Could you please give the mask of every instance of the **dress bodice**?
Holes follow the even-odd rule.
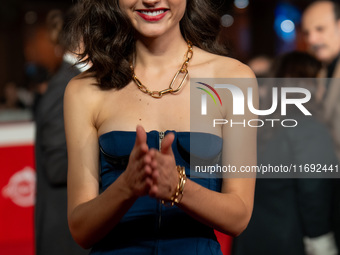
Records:
[[[123,217],[119,223],[111,232],[111,233],[93,247],[91,254],[134,254],[134,248],[137,254],[173,254],[169,246],[177,246],[183,243],[183,239],[191,242],[195,242],[191,246],[187,244],[183,246],[183,254],[221,254],[216,238],[212,229],[201,223],[195,220],[176,206],[168,208],[155,199],[145,196],[137,199],[133,205]],[[209,189],[220,192],[221,188],[221,179],[215,178],[191,178],[190,173],[190,161],[203,164],[208,161],[211,164],[216,164],[221,161],[222,139],[218,136],[206,133],[197,133],[168,131],[164,132],[151,131],[147,133],[147,143],[149,147],[158,149],[162,138],[169,132],[173,132],[175,137],[172,147],[175,158],[177,164],[185,167],[188,178]],[[135,142],[136,132],[130,131],[112,131],[99,136],[100,158],[100,174],[103,191],[115,181],[126,168],[132,150]],[[196,253],[197,245],[204,243],[203,239],[207,242],[202,251],[207,248],[214,253]],[[169,244],[175,240],[177,240],[177,243]],[[178,255],[178,246],[175,251]],[[116,253],[110,253],[113,249]]]

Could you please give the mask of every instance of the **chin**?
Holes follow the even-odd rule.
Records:
[[[337,56],[332,57],[334,56],[330,56],[320,55],[321,56],[316,55],[316,58],[320,61],[326,63],[331,63],[336,57]]]
[[[151,38],[159,37],[165,34],[165,31],[162,29],[152,29],[151,31],[151,29],[147,31],[139,31],[139,33],[142,37]]]
[[[325,54],[321,52],[315,52],[311,55],[314,55],[315,58],[322,62],[326,62],[326,63],[331,61],[333,60],[333,56],[332,58],[329,54]]]

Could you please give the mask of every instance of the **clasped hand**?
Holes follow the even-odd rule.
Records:
[[[169,200],[175,192],[179,179],[173,152],[171,147],[174,139],[174,134],[172,133],[167,134],[164,138],[161,145],[161,151],[152,148],[150,149],[147,144],[147,136],[145,131],[141,126],[137,126],[136,133],[136,139],[134,147],[130,155],[128,165],[126,170],[123,174],[123,178],[125,178],[127,185],[133,196],[138,197],[146,195],[159,199]]]

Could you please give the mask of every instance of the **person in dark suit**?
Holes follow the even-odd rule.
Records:
[[[330,179],[310,178],[303,178],[307,176],[302,174],[299,178],[280,178],[264,179],[258,178],[256,184],[253,215],[246,230],[233,241],[233,255],[287,255],[337,255],[337,249],[334,236],[331,230],[331,206],[332,188]],[[316,86],[315,79],[300,79],[299,87],[304,87],[311,91],[312,99],[305,105],[313,116],[305,116],[296,108],[288,108],[286,118],[297,120],[298,124],[295,128],[285,128],[279,127],[268,130],[259,129],[258,144],[258,165],[285,166],[292,164],[297,166],[307,164],[319,164],[328,166],[338,164],[330,133],[327,128],[318,117],[319,104],[315,100],[314,94]],[[275,77],[301,77],[312,78],[316,76],[322,65],[313,57],[303,52],[291,52],[281,57],[276,64]],[[276,86],[293,86],[294,82],[288,79],[277,82]],[[275,113],[270,118],[279,119],[279,115]]]
[[[57,254],[70,255],[87,254],[88,252],[76,244],[71,235],[68,227],[67,216],[67,152],[64,128],[63,107],[63,97],[66,86],[73,77],[80,74],[80,70],[69,61],[69,53],[65,53],[64,59],[59,68],[49,81],[47,90],[40,100],[37,106],[36,117],[36,141],[35,146],[36,160],[37,182],[35,214],[35,223],[36,255],[50,255]],[[58,11],[54,11],[49,14],[47,22],[51,29],[51,39],[56,43],[60,43],[60,32],[63,22],[63,14]]]
[[[317,59],[323,63],[323,67],[319,75],[322,78],[334,78],[329,80],[324,84],[320,84],[322,87],[319,94],[319,99],[323,104],[323,108],[325,119],[331,130],[335,143],[337,156],[340,160],[340,88],[338,79],[335,78],[340,78],[340,4],[335,1],[315,1],[307,7],[303,14],[302,27],[306,42],[309,50]]]
[[[340,162],[340,74],[340,6],[339,1],[314,1],[304,10],[302,20],[302,30],[304,34],[308,49],[317,59],[323,63],[323,67],[320,73],[320,78],[329,78],[324,82],[320,83],[321,89],[319,95],[319,99],[323,105],[323,114],[332,135],[338,159]],[[333,220],[332,225],[339,250],[340,248],[340,179],[333,179]]]

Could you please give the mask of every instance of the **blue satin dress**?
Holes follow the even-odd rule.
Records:
[[[219,243],[217,241],[213,229],[192,218],[176,206],[171,207],[167,207],[163,205],[156,199],[145,196],[139,198],[109,234],[103,239],[93,246],[90,254],[100,255],[126,254],[128,255],[139,254],[166,255],[171,254],[182,255],[207,255],[211,254],[218,255],[222,255]],[[203,158],[215,161],[220,161],[222,146],[222,138],[211,134],[168,131],[164,132],[152,131],[147,133],[147,141],[149,148],[155,148],[159,149],[161,138],[169,132],[175,133],[175,139],[172,146],[177,165],[185,166],[188,178],[190,178],[190,160]],[[99,136],[100,154],[100,173],[103,191],[113,183],[126,168],[128,161],[129,155],[134,145],[136,136],[136,132],[128,131],[112,131]],[[196,178],[192,180],[209,189],[221,192],[221,179],[215,178]],[[190,147],[195,150],[195,154],[190,151]],[[198,141],[196,145],[193,141]],[[192,141],[190,145],[190,138]]]

